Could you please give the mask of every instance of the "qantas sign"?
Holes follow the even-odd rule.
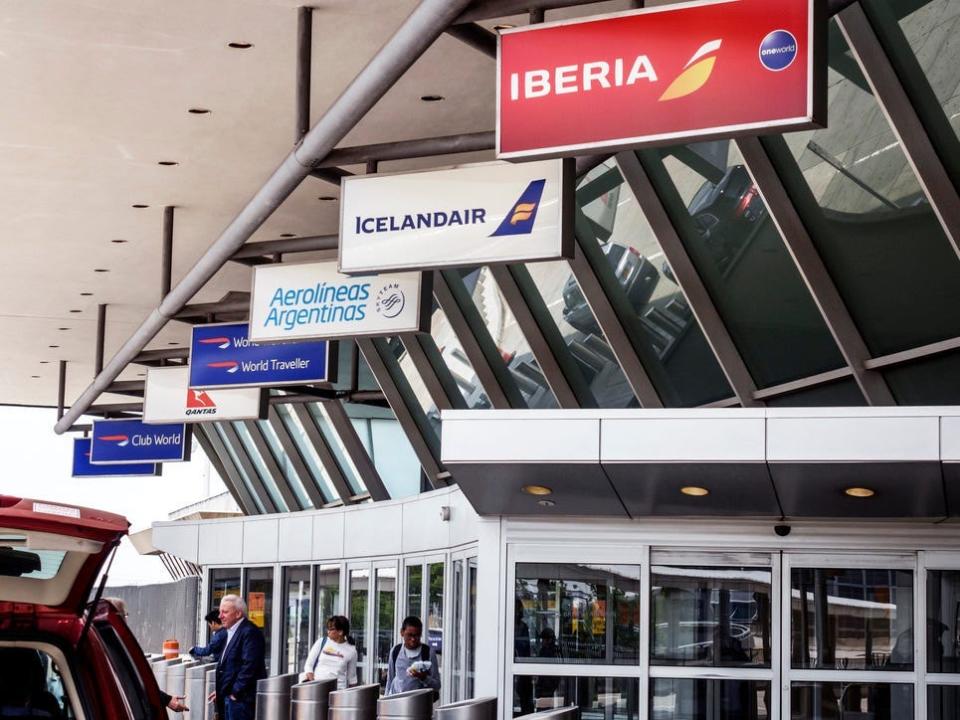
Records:
[[[577,20],[543,24],[502,31],[499,38],[498,71],[498,156],[506,159],[562,155],[578,150],[595,151],[775,131],[819,126],[825,118],[825,21],[820,0],[704,0]]]
[[[168,367],[164,368],[148,368],[146,384],[144,410],[144,423],[157,424],[174,422],[187,423],[227,420],[260,419],[266,417],[265,393],[260,388],[252,388],[221,390],[204,390],[189,386],[189,367]]]

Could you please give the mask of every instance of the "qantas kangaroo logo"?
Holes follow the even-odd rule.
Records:
[[[190,388],[188,388],[187,395],[187,400],[186,404],[187,408],[215,408],[216,405],[214,401],[206,391]]]

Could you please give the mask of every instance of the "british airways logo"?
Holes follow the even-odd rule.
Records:
[[[235,361],[218,361],[207,363],[207,367],[215,369],[225,369],[229,373],[236,373],[239,368],[239,364]]]
[[[545,179],[539,179],[531,182],[497,228],[490,237],[513,235],[528,234],[532,232],[536,218],[538,207],[542,196],[546,181]]]
[[[205,345],[215,345],[221,349],[227,349],[230,345],[230,337],[213,337],[199,340],[199,343]]]
[[[113,435],[108,435],[98,436],[98,439],[103,441],[116,443],[118,447],[126,447],[130,441],[128,435],[122,434],[115,434]]]

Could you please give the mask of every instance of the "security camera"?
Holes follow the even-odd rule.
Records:
[[[783,524],[779,524],[774,526],[774,531],[778,536],[783,537],[788,536],[791,532],[791,526]]]

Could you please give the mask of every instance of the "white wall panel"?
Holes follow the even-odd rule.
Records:
[[[599,462],[600,418],[568,418],[546,419],[504,418],[500,419],[453,419],[446,421],[443,429],[442,462]]]
[[[278,521],[277,516],[269,519],[259,520],[248,520],[244,523],[243,546],[243,563],[251,563],[274,562],[278,559]]]
[[[441,508],[449,505],[449,494],[440,494],[421,499],[419,502],[410,502],[401,506],[402,514],[402,549],[404,553],[447,548],[450,544],[450,522],[446,522],[441,519]]]
[[[282,562],[291,561],[310,561],[313,545],[312,539],[313,533],[313,518],[309,515],[299,513],[279,518],[278,560]]]
[[[242,561],[244,521],[215,521],[199,524],[199,564],[203,565],[220,564],[238,564]],[[181,523],[169,527],[179,529],[184,527]],[[154,532],[164,526],[155,524]]]
[[[344,522],[344,551],[350,557],[365,557],[374,555],[399,553],[402,545],[402,514],[399,506],[377,503],[365,506],[362,510],[345,513]]]
[[[606,462],[763,462],[765,458],[765,423],[762,417],[742,419],[730,418],[673,418],[601,419],[601,461]]]
[[[156,526],[151,529],[151,543],[153,547],[192,563],[199,564],[199,527],[196,523],[191,525],[165,526]]]
[[[940,436],[939,417],[871,417],[849,418],[820,417],[816,418],[769,418],[767,422],[767,457],[770,462],[805,461],[813,462],[850,461],[938,461]]]
[[[960,417],[943,417],[941,420],[941,459],[946,462],[960,462]]]
[[[327,512],[319,513],[313,516],[312,551],[312,560],[323,560],[340,559],[344,554],[344,518],[345,512]]]
[[[455,490],[448,495],[448,503],[451,509],[451,518],[449,524],[450,534],[449,538],[450,546],[453,547],[477,541],[479,534],[479,517],[461,491]]]

